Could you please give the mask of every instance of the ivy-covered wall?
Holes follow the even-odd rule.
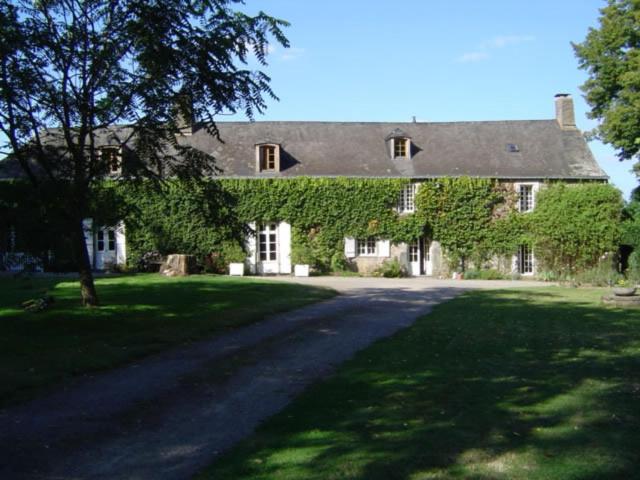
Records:
[[[395,209],[401,190],[410,181],[405,179],[325,178],[296,177],[287,179],[217,179],[207,182],[176,181],[154,186],[148,183],[113,183],[101,188],[92,207],[97,224],[108,224],[109,219],[125,219],[128,261],[134,268],[145,253],[155,251],[165,254],[179,252],[192,253],[203,261],[213,253],[218,264],[243,259],[242,249],[249,222],[286,221],[292,225],[292,254],[294,263],[310,263],[320,270],[345,268],[344,237],[364,238],[371,236],[390,240],[394,243],[410,242],[422,236],[439,242],[453,268],[468,267],[481,268],[487,266],[492,258],[512,255],[522,243],[531,245],[539,260],[539,270],[549,269],[561,273],[571,273],[594,265],[604,253],[616,250],[620,235],[619,223],[622,204],[620,194],[614,187],[604,184],[547,185],[541,189],[534,212],[522,214],[516,211],[517,197],[512,184],[494,180],[464,177],[433,179],[422,182],[416,197],[415,213],[399,215]],[[7,217],[43,219],[42,205],[14,199],[31,197],[15,195],[16,184],[0,185],[0,205]],[[34,238],[51,238],[50,234],[34,235],[35,229],[57,231],[61,228],[39,221],[26,228]]]
[[[410,242],[422,236],[439,241],[450,259],[456,263],[461,260],[478,265],[496,254],[512,253],[522,241],[524,228],[521,216],[514,211],[514,194],[510,187],[492,180],[472,178],[443,178],[422,183],[416,197],[416,209],[414,213],[399,215],[395,209],[401,190],[410,181],[402,179],[327,178],[298,177],[289,179],[218,179],[205,186],[196,186],[177,182],[166,186],[160,191],[143,187],[120,187],[129,209],[126,223],[129,257],[133,263],[146,251],[188,251],[202,257],[213,251],[228,250],[221,245],[225,241],[234,241],[241,245],[243,236],[247,233],[243,228],[250,222],[285,221],[292,225],[294,263],[297,255],[323,271],[344,267],[344,237],[364,238],[371,236],[388,239],[395,243]]]

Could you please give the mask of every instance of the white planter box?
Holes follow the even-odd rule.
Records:
[[[244,276],[244,263],[230,263],[229,266],[229,275],[234,276]]]
[[[297,277],[308,277],[309,275],[309,265],[305,264],[300,265],[296,264],[294,268],[294,275]]]

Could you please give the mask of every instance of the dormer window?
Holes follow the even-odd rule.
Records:
[[[385,139],[387,143],[388,151],[392,159],[407,159],[411,158],[411,139],[405,132],[398,128],[394,129]]]
[[[407,157],[408,147],[408,139],[404,138],[393,138],[394,144],[394,158]]]
[[[257,172],[276,172],[280,170],[280,149],[279,145],[273,144],[261,144],[256,146],[256,154]]]
[[[106,146],[100,148],[99,152],[100,156],[100,160],[107,175],[120,175],[122,172],[122,161],[121,148],[114,146]]]

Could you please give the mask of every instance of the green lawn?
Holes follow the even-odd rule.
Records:
[[[363,351],[326,381],[314,386],[281,413],[264,424],[253,437],[239,445],[201,475],[199,479],[252,479],[256,480],[345,479],[501,479],[640,479],[640,310],[605,309],[598,301],[604,291],[555,288],[471,293],[440,306],[410,328]]]
[[[35,277],[31,279],[0,278],[0,406],[29,398],[45,387],[80,374],[113,367],[169,347],[213,335],[241,325],[260,320],[266,314],[290,309],[331,297],[335,292],[325,289],[253,279],[202,275],[179,278],[166,278],[155,274],[101,278],[95,282],[103,306],[91,309],[80,307],[79,286],[76,282]],[[42,295],[46,291],[54,296],[56,302],[49,310],[39,313],[25,313],[20,306],[24,300]]]

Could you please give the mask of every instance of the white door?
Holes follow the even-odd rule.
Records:
[[[278,231],[278,225],[273,222],[260,225],[257,237],[258,259],[258,272],[262,274],[275,274],[279,273]]]
[[[433,275],[433,269],[432,254],[431,250],[432,244],[431,242],[424,242],[424,255],[425,273],[428,277]]]
[[[409,244],[409,249],[408,253],[409,259],[409,270],[410,275],[414,276],[418,276],[422,274],[421,269],[421,261],[420,263],[421,254],[420,241],[415,241]]]
[[[96,231],[95,250],[95,269],[100,270],[104,270],[109,264],[114,265],[116,264],[116,235],[115,228],[109,227],[105,228],[100,228]]]
[[[431,243],[425,240],[423,236],[416,241],[409,244],[408,256],[409,258],[409,273],[413,276],[426,275],[430,276],[433,272],[433,267],[431,259]]]

